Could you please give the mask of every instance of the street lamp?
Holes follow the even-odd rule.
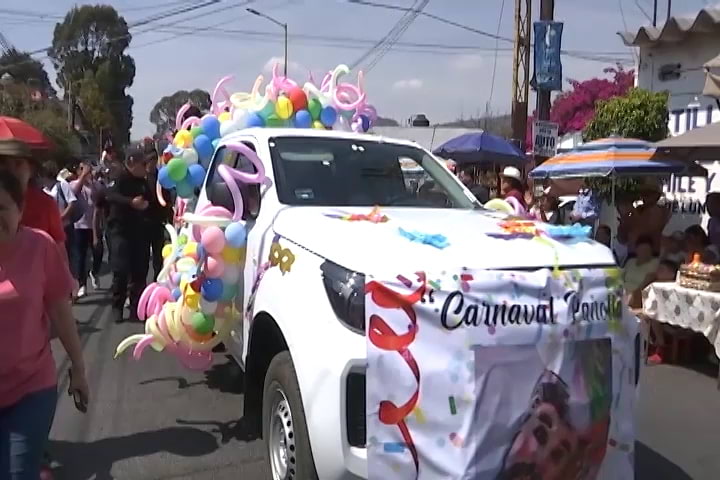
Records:
[[[247,11],[252,14],[263,18],[283,28],[284,32],[284,75],[287,79],[288,45],[288,27],[287,23],[283,23],[255,9],[251,8],[246,8],[246,12]]]

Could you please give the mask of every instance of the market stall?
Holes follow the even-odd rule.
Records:
[[[720,278],[720,266],[703,265],[698,260],[682,267],[677,282],[652,283],[643,292],[643,314],[649,318],[662,324],[677,327],[702,334],[714,349],[715,356],[720,357],[720,293],[717,279]],[[671,342],[674,351],[673,356],[677,357],[678,344],[684,339],[673,338]],[[718,389],[720,389],[720,372],[718,378]]]

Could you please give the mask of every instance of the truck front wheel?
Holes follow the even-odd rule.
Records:
[[[263,426],[263,437],[268,455],[272,480],[318,479],[312,456],[304,411],[297,379],[291,357],[287,350],[277,354],[272,360],[267,371],[264,383],[262,420]]]

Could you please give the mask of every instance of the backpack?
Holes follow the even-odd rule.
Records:
[[[78,201],[76,201],[71,208],[67,221],[71,224],[73,224],[81,219],[84,213],[82,208]],[[67,207],[68,203],[62,188],[61,182],[57,181],[55,185],[57,189],[57,194],[58,198],[62,201],[64,206]]]

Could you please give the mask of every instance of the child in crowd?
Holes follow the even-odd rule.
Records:
[[[717,256],[710,248],[710,242],[707,235],[704,230],[700,225],[692,225],[685,230],[685,236],[686,255],[685,262],[689,263],[692,262],[695,254],[700,254],[702,262],[710,264],[714,264],[718,262]]]
[[[642,306],[641,295],[642,291],[651,281],[657,271],[659,264],[659,259],[653,255],[653,242],[650,237],[644,236],[638,238],[635,243],[635,256],[627,261],[625,265],[623,274],[626,291],[630,297],[629,303],[631,307],[638,308]]]
[[[654,320],[649,320],[651,342],[652,342],[650,355],[648,357],[648,363],[654,365],[662,363],[665,346],[664,333],[662,324]],[[666,258],[660,261],[657,271],[651,278],[652,282],[675,282],[679,265]]]

